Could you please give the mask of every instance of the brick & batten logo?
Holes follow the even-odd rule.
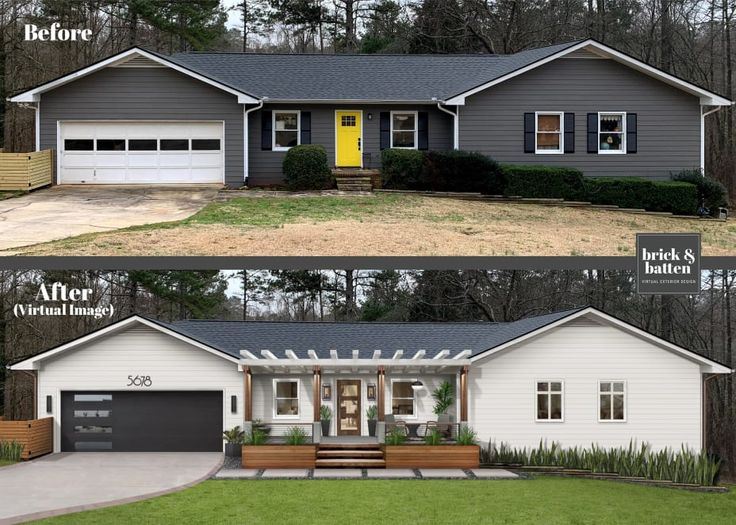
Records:
[[[701,288],[700,258],[701,254],[701,241],[700,234],[690,233],[684,234],[637,234],[637,293],[642,294],[695,294],[700,292]]]

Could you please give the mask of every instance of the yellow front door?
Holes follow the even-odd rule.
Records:
[[[336,167],[360,167],[362,164],[362,157],[361,130],[362,128],[360,111],[336,112],[336,133],[337,137],[336,146],[337,150],[336,155]]]

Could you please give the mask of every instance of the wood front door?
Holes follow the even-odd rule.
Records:
[[[362,167],[362,143],[362,111],[338,111],[336,114],[336,167]]]
[[[337,386],[338,394],[337,435],[361,435],[361,380],[337,380]]]

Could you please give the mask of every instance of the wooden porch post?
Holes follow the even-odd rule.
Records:
[[[248,422],[253,420],[252,403],[252,373],[250,367],[244,367],[244,421]]]
[[[384,402],[385,394],[385,371],[384,367],[379,367],[377,377],[377,401],[378,421],[384,421],[385,411],[385,400]]]
[[[461,392],[460,407],[460,418],[461,422],[467,422],[468,420],[468,366],[463,366],[460,375],[460,388]]]
[[[321,397],[321,372],[319,367],[315,366],[313,372],[313,404],[314,410],[313,419],[315,422],[319,422],[321,418],[320,415],[320,409],[321,405],[320,401]]]

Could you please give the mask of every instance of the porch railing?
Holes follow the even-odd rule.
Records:
[[[427,435],[438,432],[442,441],[452,442],[456,440],[461,427],[461,423],[429,421],[420,422],[414,421],[395,421],[395,422],[385,422],[385,430],[387,435],[393,431],[402,432],[405,434],[408,442],[423,442]]]

